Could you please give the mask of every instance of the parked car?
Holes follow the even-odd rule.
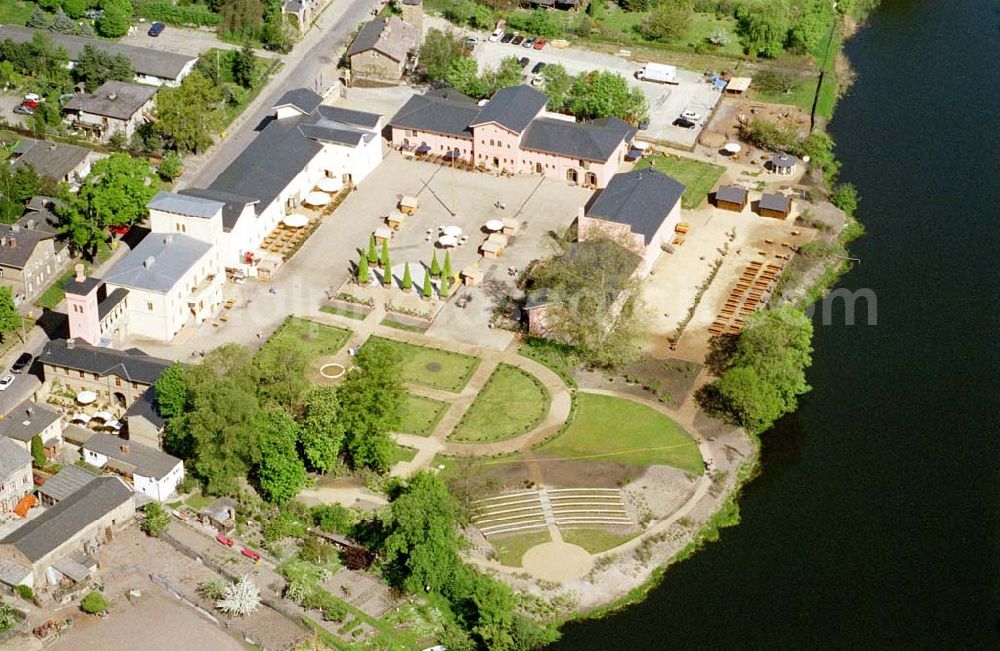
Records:
[[[113,225],[108,227],[109,232],[113,234],[118,236],[122,236],[126,235],[130,231],[130,227],[126,225]]]
[[[504,30],[499,28],[495,29],[487,39],[491,42],[496,42],[500,41],[504,35]]]
[[[691,110],[686,110],[679,116],[685,119],[696,122],[702,118],[701,114],[695,111]]]
[[[531,72],[536,75],[539,73],[545,68],[547,64],[544,62],[539,62],[532,68]]]
[[[466,47],[470,48],[474,48],[479,42],[479,38],[474,35],[470,35],[466,37],[465,42]]]
[[[526,38],[521,44],[522,47],[527,48],[531,48],[536,40],[533,38]]]
[[[103,17],[103,10],[99,9],[89,9],[83,12],[84,18],[95,20]]]
[[[544,37],[540,37],[535,41],[533,45],[533,49],[538,50],[542,50],[548,42]]]
[[[164,31],[166,27],[164,23],[160,22],[154,22],[148,31],[148,35],[152,37],[157,37]]]
[[[14,114],[15,113],[27,115],[33,115],[35,111],[35,107],[38,105],[33,106],[28,103],[22,103],[13,109]]]
[[[217,533],[216,540],[220,543],[227,546],[232,547],[235,545],[235,540],[221,533]]]
[[[526,57],[521,57],[518,61],[518,62],[521,66],[523,68],[527,67],[530,62],[530,60]]]
[[[505,44],[513,42],[511,41],[517,36],[513,33],[506,33],[500,40],[500,42]]]
[[[639,120],[637,126],[638,130],[644,130],[649,128],[650,121],[648,117],[644,117]]]
[[[24,351],[17,359],[11,367],[11,373],[19,374],[29,367],[34,358],[32,354]]]
[[[13,375],[5,375],[0,381],[0,391],[4,391],[14,383],[15,379]]]
[[[511,45],[521,45],[525,39],[525,38],[519,35],[515,35],[511,42]]]
[[[34,93],[26,93],[23,98],[23,102],[41,102],[43,98],[39,95]]]
[[[696,123],[690,120],[683,117],[680,117],[673,121],[673,126],[683,127],[681,128],[691,129],[697,127]]]
[[[532,77],[530,84],[535,87],[543,85],[546,81],[542,75],[536,75]]]
[[[259,561],[261,557],[259,553],[247,547],[242,547],[241,552],[243,555],[255,561]]]

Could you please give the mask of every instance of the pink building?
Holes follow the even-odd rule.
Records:
[[[628,146],[635,134],[635,128],[616,118],[608,118],[580,123],[547,114],[544,109],[549,98],[530,87],[522,85],[501,89],[482,107],[454,90],[412,97],[389,122],[394,146],[419,154],[452,157],[482,169],[518,174],[540,174],[548,178],[562,180],[593,188],[605,188],[623,161]]]

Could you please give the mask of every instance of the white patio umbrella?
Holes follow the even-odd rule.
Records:
[[[742,149],[741,145],[737,143],[732,142],[726,144],[723,149],[727,152],[731,154],[739,153]]]
[[[308,193],[304,200],[304,203],[315,206],[322,206],[328,204],[331,199],[327,193],[315,191]]]
[[[85,424],[90,421],[90,416],[82,413],[77,413],[72,416],[71,422],[79,422]]]
[[[442,233],[446,236],[456,237],[456,238],[462,235],[462,228],[456,225],[449,225],[442,229]]]
[[[632,142],[632,147],[637,150],[644,151],[650,147],[650,144],[646,142],[637,140]]]
[[[293,228],[300,228],[306,226],[309,220],[307,216],[297,213],[293,213],[293,214],[285,216],[282,221],[286,226]]]
[[[80,404],[84,405],[94,403],[97,399],[97,394],[92,391],[85,391],[87,390],[79,392],[76,396],[76,401]]]
[[[440,246],[445,247],[453,247],[457,245],[458,241],[456,237],[451,235],[442,235],[437,241]]]
[[[503,222],[498,219],[493,219],[486,222],[484,226],[488,231],[495,232],[499,231],[503,229]]]
[[[106,422],[114,420],[114,416],[110,413],[105,411],[99,411],[91,416],[92,419],[97,419]]]
[[[321,191],[330,193],[333,192],[339,192],[343,187],[343,183],[340,178],[330,177],[324,177],[318,181],[317,186]]]

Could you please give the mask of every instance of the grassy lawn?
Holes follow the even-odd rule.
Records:
[[[35,301],[35,305],[52,310],[62,301],[65,295],[63,285],[67,282],[75,275],[75,271],[69,270],[49,286]],[[93,269],[107,261],[111,256],[113,252],[107,243],[102,242],[99,246],[93,262],[83,260],[84,272],[89,275]]]
[[[532,547],[552,541],[547,530],[542,530],[494,537],[489,540],[496,550],[498,559],[502,564],[511,567],[522,567],[521,560],[525,552]]]
[[[683,208],[688,210],[696,208],[702,203],[724,172],[724,167],[688,158],[672,155],[654,154],[643,159],[635,167],[640,168],[651,167],[674,178],[686,186],[681,202]]]
[[[501,471],[506,467],[522,464],[524,459],[520,451],[488,458],[457,457],[438,454],[433,458],[429,467],[432,470],[437,470],[440,476],[446,481],[460,478],[463,473],[463,461],[468,460],[470,464],[470,471],[476,475],[485,475],[492,470]]]
[[[0,24],[17,25],[24,26],[31,15],[35,4],[22,0],[2,0],[0,3]]]
[[[573,366],[572,351],[570,347],[547,339],[537,338],[528,338],[518,349],[519,354],[545,366],[557,374],[567,386],[576,388],[577,384],[572,375]]]
[[[381,325],[403,331],[421,333],[426,332],[427,328],[422,326],[401,322],[388,317],[387,317],[379,324]]]
[[[577,545],[594,554],[616,547],[633,538],[638,534],[623,535],[596,528],[577,528],[575,529],[561,529],[560,531],[565,542]]]
[[[199,494],[195,494],[186,500],[185,504],[195,510],[199,511],[215,501],[216,498]]]
[[[364,320],[366,314],[346,309],[329,306],[321,306],[319,311],[326,313],[345,317],[357,320]]]
[[[343,346],[350,336],[350,331],[344,328],[336,327],[297,317],[289,317],[270,338],[265,346],[284,339],[298,339],[304,347],[308,357],[312,358],[334,354]]]
[[[448,403],[420,396],[409,394],[403,410],[403,423],[401,432],[421,436],[429,436],[432,432],[449,406]]]
[[[639,466],[659,464],[673,466],[695,475],[703,473],[703,462],[694,440],[674,421],[650,407],[629,400],[607,396],[582,393],[577,395],[577,410],[572,421],[561,434],[541,447],[539,451],[568,459],[581,458],[612,461]]]
[[[799,107],[806,111],[811,111],[818,82],[818,78],[813,76],[801,80],[788,92],[772,92],[755,90],[754,99],[762,102],[789,105]]]
[[[458,441],[482,442],[508,439],[529,431],[542,421],[549,409],[550,397],[547,391],[536,378],[516,367],[500,363],[449,438]]]
[[[373,336],[366,343],[373,341],[383,342],[397,352],[401,359],[404,382],[452,392],[460,392],[466,385],[480,363],[479,358],[441,349],[420,346],[394,340]]]
[[[400,462],[411,462],[417,453],[416,449],[399,445],[397,444],[394,448],[393,453],[391,457],[390,464],[393,465]]]

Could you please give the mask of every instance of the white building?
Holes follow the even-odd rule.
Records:
[[[0,437],[0,514],[12,512],[22,497],[32,490],[33,486],[32,475],[32,456],[14,441],[4,437]]]
[[[139,443],[103,433],[95,433],[81,448],[83,460],[94,467],[115,471],[131,481],[135,491],[159,502],[164,502],[176,491],[176,487],[184,479],[184,468],[181,460],[157,449]]]

